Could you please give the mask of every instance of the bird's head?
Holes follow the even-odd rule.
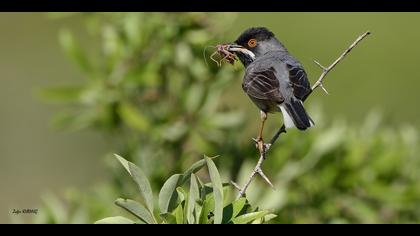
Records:
[[[283,45],[276,39],[274,34],[271,31],[264,27],[253,27],[244,31],[234,42],[235,43],[228,44],[227,50],[231,52],[236,54],[245,67],[257,58],[262,55],[270,51],[279,50],[286,51]]]

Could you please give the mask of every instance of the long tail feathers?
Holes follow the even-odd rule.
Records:
[[[305,130],[310,127],[314,126],[314,122],[313,121],[306,112],[302,102],[296,98],[292,98],[291,101],[287,101],[279,105],[283,115],[285,127],[290,128],[295,127],[301,130]]]

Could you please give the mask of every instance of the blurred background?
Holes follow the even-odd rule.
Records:
[[[316,127],[306,132],[289,131],[272,149],[263,167],[276,186],[275,192],[258,179],[250,186],[248,198],[254,205],[275,211],[279,216],[273,222],[284,223],[420,223],[420,161],[417,154],[419,121],[418,92],[420,74],[417,64],[420,53],[420,31],[416,30],[420,17],[417,13],[85,13],[0,13],[0,69],[1,73],[0,100],[1,113],[0,120],[0,184],[1,188],[0,223],[91,223],[106,216],[121,213],[113,204],[115,198],[136,195],[135,187],[111,155],[117,153],[145,168],[155,190],[171,175],[182,171],[205,154],[209,156],[220,155],[216,163],[225,181],[234,180],[242,184],[256,162],[257,152],[251,140],[258,130],[259,112],[241,89],[243,69],[239,63],[218,67],[208,57],[214,50],[209,46],[232,41],[249,26],[267,26],[304,66],[313,84],[321,72],[312,60],[328,66],[361,34],[370,29],[372,33],[327,76],[325,86],[331,95],[316,91],[306,103]],[[281,123],[281,114],[269,115],[265,136],[269,140]],[[12,214],[13,209],[39,208],[37,216]]]

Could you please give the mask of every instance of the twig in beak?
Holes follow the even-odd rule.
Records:
[[[211,60],[213,61],[220,67],[223,61],[227,61],[228,63],[233,64],[237,59],[234,53],[233,53],[228,50],[227,49],[228,45],[226,44],[221,44],[214,47],[217,49],[210,57]],[[219,60],[217,60],[214,58],[216,54],[217,54],[223,57]]]
[[[215,48],[215,46],[209,45],[210,46],[206,46],[203,50],[203,57],[206,65],[208,68],[208,65],[206,57],[206,52],[207,48],[211,47],[214,48]]]
[[[214,60],[214,56],[219,52],[217,51],[215,51],[210,57],[211,60],[215,62],[218,66],[219,68],[221,66],[221,62],[220,62],[215,59]]]

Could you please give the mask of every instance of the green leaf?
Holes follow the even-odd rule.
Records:
[[[210,221],[209,216],[208,218],[210,212],[211,212],[214,207],[214,198],[212,193],[211,195],[207,195],[207,196],[203,202],[203,204],[199,220],[199,224],[206,224]]]
[[[230,128],[239,125],[244,119],[244,114],[241,112],[218,112],[220,113],[211,114],[213,115],[209,117],[209,124],[212,126],[219,128]]]
[[[228,223],[239,214],[244,207],[246,202],[246,198],[240,198],[223,208],[223,218],[222,222],[226,224],[227,223]]]
[[[195,218],[195,222],[193,223],[198,224],[199,224],[201,212],[202,210],[202,206],[198,204],[196,204],[195,208],[195,212],[194,216]]]
[[[162,213],[164,214],[160,214],[160,215],[163,219],[165,223],[170,224],[176,224],[176,218],[173,214],[169,213]]]
[[[213,183],[209,182],[211,183],[207,183],[202,186],[206,189],[207,194],[208,193],[214,192],[213,191]],[[223,188],[227,188],[226,187],[228,188],[232,186],[232,184],[227,182],[223,182],[222,185]]]
[[[75,86],[71,87],[69,86],[67,87],[59,87],[43,89],[38,93],[41,98],[48,101],[55,102],[78,102],[80,99],[84,88],[81,86]]]
[[[196,202],[195,207],[195,223],[198,224],[200,223],[200,218],[204,203],[205,198],[200,194],[202,194],[203,184],[201,180],[196,175],[197,185],[198,183],[199,194],[199,198]]]
[[[143,131],[147,129],[149,126],[149,122],[147,118],[133,105],[128,103],[121,103],[118,108],[118,113],[124,122],[130,127],[139,131]]]
[[[59,32],[59,42],[62,47],[65,51],[68,56],[76,63],[80,66],[83,71],[89,72],[92,70],[92,66],[90,64],[86,55],[83,51],[79,44],[76,42],[72,34],[69,30],[63,30]]]
[[[151,214],[144,206],[137,202],[129,199],[122,199],[120,198],[115,201],[116,206],[117,205],[123,208],[141,220],[148,224],[155,224],[156,222]]]
[[[249,213],[242,215],[239,216],[233,219],[232,220],[233,223],[238,224],[246,224],[250,222],[259,218],[261,218],[270,213],[269,211],[258,211],[260,212],[255,212]]]
[[[120,216],[117,216],[113,217],[109,217],[99,220],[93,223],[96,224],[134,224],[135,222],[127,218]]]
[[[142,35],[142,21],[140,20],[140,16],[137,14],[131,14],[126,16],[124,22],[123,27],[125,35],[127,36],[128,43],[127,47],[128,45],[134,48],[130,50],[135,50],[135,48],[140,46],[143,38]]]
[[[141,194],[146,203],[146,205],[151,214],[153,215],[153,209],[154,211],[153,202],[153,195],[150,183],[147,178],[143,171],[137,166],[131,162],[128,161],[122,157],[116,154],[114,154],[114,155],[124,167],[132,177],[137,184],[139,188]]]
[[[188,132],[189,126],[189,125],[185,123],[186,122],[181,120],[173,123],[168,123],[160,128],[161,137],[169,141],[174,142],[179,140]]]
[[[183,201],[187,201],[188,199],[188,194],[183,188],[179,187],[177,187],[176,190],[177,191],[181,204]]]
[[[252,220],[252,224],[261,224],[269,221],[277,217],[277,215],[273,214],[269,213],[271,214],[268,214],[265,216],[257,219],[253,221]]]
[[[187,209],[189,202],[189,194],[185,189],[181,187],[177,187],[176,190],[178,193],[178,194],[180,201],[180,205],[181,203],[183,207],[184,223],[187,223],[187,219],[186,217],[187,213]]]
[[[174,60],[178,66],[188,66],[191,61],[193,60],[193,56],[190,45],[189,45],[184,42],[181,42],[175,45],[175,55],[174,53],[175,60]]]
[[[114,154],[114,155],[117,159],[127,171],[131,176],[131,172],[130,172],[128,163],[129,163],[128,161],[119,155],[118,154]]]
[[[140,192],[146,203],[147,208],[149,209],[150,213],[153,213],[154,206],[153,205],[153,195],[150,183],[147,178],[143,171],[133,163],[129,162],[128,164],[130,173],[134,180],[137,184],[139,188]]]
[[[194,174],[200,170],[201,170],[202,167],[206,165],[206,160],[204,159],[202,159],[196,162],[188,169],[183,173],[183,176],[181,181],[180,184],[181,185],[185,184],[186,182],[190,180],[191,174]],[[213,157],[209,157],[207,158],[213,159],[219,157],[217,156]]]
[[[185,108],[186,106],[186,111],[190,113],[196,112],[199,109],[202,102],[203,95],[205,94],[204,87],[200,84],[193,84],[186,92],[185,97],[186,95]]]
[[[186,183],[186,182],[190,180],[191,174],[198,172],[202,167],[206,165],[206,161],[205,159],[201,159],[190,166],[183,174],[183,176],[180,182],[180,185],[182,185]]]
[[[246,203],[246,198],[242,198],[244,197],[240,198],[236,200],[232,203],[233,207],[233,211],[232,218],[236,217],[241,211],[244,207]]]
[[[177,225],[178,224],[183,224],[184,222],[184,217],[183,219],[184,214],[182,204],[179,204],[175,211],[175,216]]]
[[[222,223],[223,215],[223,188],[222,183],[219,172],[218,172],[217,168],[214,163],[210,158],[206,157],[205,157],[207,164],[210,176],[211,181],[213,185],[214,203],[214,224],[218,224]]]
[[[164,213],[171,212],[175,209],[178,197],[178,194],[176,190],[177,187],[180,179],[182,178],[182,174],[175,174],[170,177],[164,184],[160,191],[159,196],[159,206],[161,213]]]
[[[200,194],[198,184],[196,178],[197,177],[193,174],[191,174],[190,190],[189,195],[189,199],[187,207],[187,215],[186,213],[188,223],[191,224],[193,224],[195,220],[193,215],[194,211],[196,208],[196,203],[200,198]]]

